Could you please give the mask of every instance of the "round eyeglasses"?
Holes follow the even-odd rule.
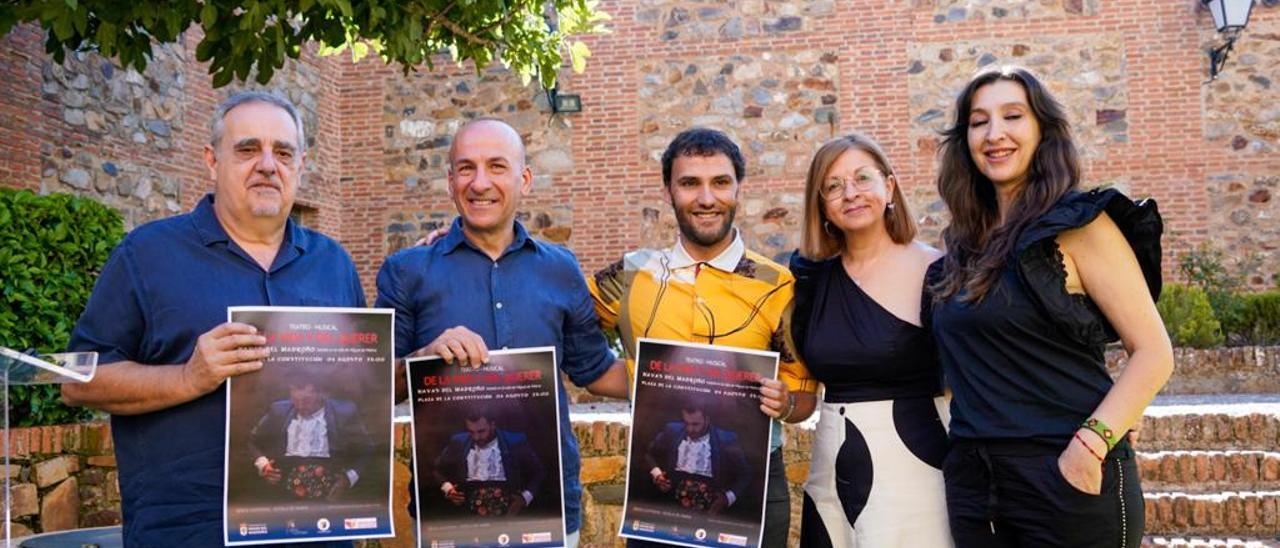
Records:
[[[848,188],[852,187],[856,192],[865,192],[871,190],[885,181],[885,175],[876,169],[868,167],[856,171],[853,176],[832,176],[827,178],[820,188],[820,194],[824,200],[835,200],[843,198]]]

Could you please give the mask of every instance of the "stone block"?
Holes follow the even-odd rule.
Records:
[[[809,472],[809,462],[805,461],[806,462],[799,462],[787,465],[785,472],[788,481],[793,484],[803,484],[807,479]]]
[[[1196,527],[1204,527],[1208,525],[1208,502],[1204,500],[1195,500],[1192,502],[1191,513],[1191,524]]]
[[[11,453],[11,458],[24,458],[30,454],[29,438],[31,429],[27,428],[13,428],[8,431],[9,441],[9,449]]]
[[[625,479],[624,474],[627,462],[624,456],[607,456],[603,457],[591,457],[582,459],[580,477],[583,484],[621,482]]]
[[[592,497],[597,504],[606,505],[621,505],[625,492],[625,485],[619,484],[597,484],[586,487],[586,490],[590,492]]]
[[[1261,470],[1260,474],[1263,481],[1272,483],[1280,481],[1280,455],[1273,453],[1269,453],[1263,457],[1261,464]]]
[[[82,486],[92,485],[94,486],[106,484],[106,476],[107,470],[99,467],[93,467],[85,470],[76,476],[77,477]]]
[[[83,527],[103,527],[108,526],[119,525],[123,522],[119,511],[114,509],[106,509],[100,510],[86,514],[82,519],[80,525]]]
[[[17,538],[31,535],[34,532],[28,527],[22,523],[10,522],[10,532],[13,538]]]
[[[55,484],[67,478],[70,473],[70,464],[71,458],[66,456],[62,456],[39,462],[33,465],[33,475],[37,485],[41,488],[45,488]]]
[[[95,467],[103,467],[116,468],[116,459],[114,455],[103,455],[101,456],[92,456],[87,458],[87,465]]]
[[[14,517],[21,517],[36,514],[39,510],[39,506],[38,489],[36,485],[31,483],[22,483],[11,486],[10,491],[10,497],[12,505],[11,514]]]
[[[40,509],[41,527],[44,532],[60,531],[77,528],[79,520],[79,512],[80,500],[76,478],[68,478],[44,496]]]
[[[107,472],[106,481],[106,499],[110,502],[114,502],[118,503],[120,500],[120,494],[118,480],[118,472],[114,471]]]
[[[1173,500],[1173,524],[1181,530],[1185,529],[1190,523],[1192,519],[1192,500],[1185,497],[1178,497]]]

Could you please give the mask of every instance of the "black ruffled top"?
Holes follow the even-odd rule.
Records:
[[[1161,246],[1162,222],[1154,200],[1134,202],[1113,188],[1066,194],[1051,210],[1024,230],[1014,247],[1013,256],[987,296],[981,303],[961,303],[955,298],[936,304],[931,322],[943,369],[953,393],[951,435],[960,439],[1028,439],[1063,444],[1098,405],[1113,384],[1105,369],[1104,346],[1119,336],[1090,297],[1066,292],[1066,273],[1055,237],[1064,231],[1085,226],[1105,211],[1119,228],[1133,250],[1154,300],[1161,291]],[[932,283],[942,274],[941,263],[933,265],[928,276]]]

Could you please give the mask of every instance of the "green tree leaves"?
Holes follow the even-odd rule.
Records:
[[[297,58],[306,42],[318,42],[324,55],[350,51],[355,60],[376,52],[387,64],[398,63],[406,74],[424,64],[430,69],[435,55],[447,53],[457,62],[473,61],[479,70],[498,60],[527,81],[536,77],[544,87],[552,87],[563,64],[562,51],[567,50],[574,70],[581,72],[590,53],[586,43],[571,39],[580,35],[604,32],[608,15],[598,10],[596,0],[183,0],[122,2],[118,0],[13,0],[0,7],[0,35],[7,34],[16,23],[38,22],[47,33],[46,50],[60,63],[67,51],[96,50],[106,57],[116,57],[123,67],[144,70],[150,57],[152,44],[176,41],[186,29],[197,25],[205,34],[197,46],[197,60],[208,61],[215,88],[254,75],[259,83],[266,83],[288,58]]]

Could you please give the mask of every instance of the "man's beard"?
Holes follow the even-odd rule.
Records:
[[[711,234],[703,234],[698,232],[694,224],[691,213],[673,208],[676,213],[676,218],[679,230],[683,238],[701,247],[713,247],[726,239],[732,230],[736,214],[736,208],[729,209],[725,212],[723,224]]]
[[[285,203],[286,199],[283,187],[285,187],[282,182],[279,187],[275,191],[278,197],[274,199],[259,195],[254,195],[257,191],[251,189],[247,199],[249,203],[250,214],[255,217],[278,217],[285,209]],[[269,194],[269,192],[265,192],[261,194]]]
[[[251,208],[251,214],[256,217],[275,217],[279,216],[283,208],[282,204],[259,204],[261,205],[256,205]]]

